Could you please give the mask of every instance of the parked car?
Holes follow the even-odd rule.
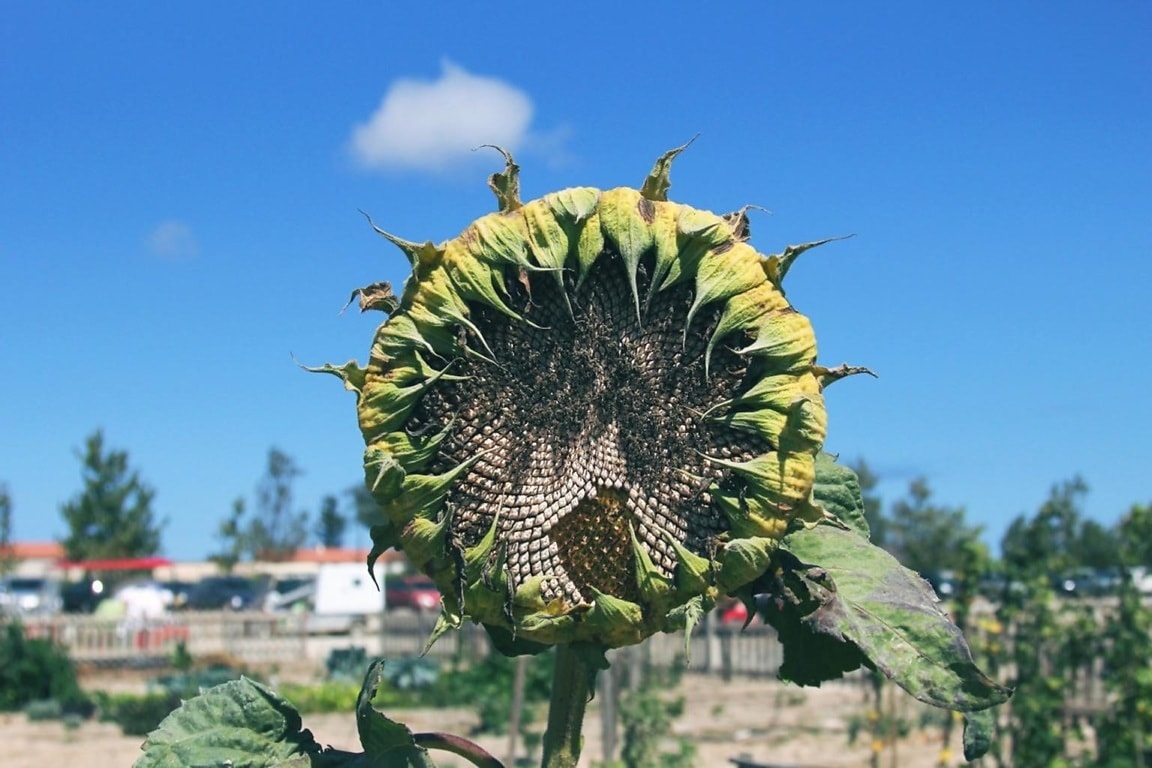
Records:
[[[191,589],[194,585],[190,582],[174,580],[161,582],[161,586],[170,593],[170,597],[168,607],[173,610],[181,608],[187,603]]]
[[[263,607],[264,611],[312,610],[315,602],[316,584],[316,576],[290,576],[273,578],[263,598]]]
[[[950,570],[940,570],[938,571],[927,571],[922,574],[923,578],[930,584],[938,597],[942,600],[954,599],[960,596],[962,589],[962,585],[957,574]]]
[[[160,582],[144,579],[130,581],[118,586],[110,598],[123,606],[123,615],[130,619],[153,619],[165,615],[173,603],[173,592]]]
[[[194,610],[241,610],[261,607],[264,590],[262,585],[248,578],[237,576],[216,576],[204,578],[189,589],[185,607]]]
[[[92,613],[96,607],[106,596],[106,585],[103,580],[94,578],[85,578],[80,580],[66,584],[61,590],[62,610],[67,613]]]
[[[385,581],[385,606],[388,610],[404,608],[420,611],[438,609],[441,603],[440,593],[434,582],[428,576],[416,575]]]
[[[1065,597],[1092,597],[1114,595],[1119,589],[1122,579],[1122,575],[1119,569],[1107,569],[1079,568],[1062,575],[1058,575],[1052,579],[1052,585],[1058,594]]]
[[[59,612],[62,607],[61,587],[59,582],[53,578],[12,576],[0,581],[0,613],[12,615],[49,615]]]

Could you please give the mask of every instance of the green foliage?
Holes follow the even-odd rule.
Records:
[[[171,666],[179,672],[187,672],[191,670],[193,666],[193,658],[188,650],[185,642],[181,640],[176,645],[171,658]]]
[[[441,675],[436,684],[425,693],[426,700],[437,706],[462,706],[475,708],[480,719],[473,733],[505,733],[511,717],[511,692],[516,660],[497,653],[492,653],[479,663],[467,668],[453,670]],[[532,704],[548,700],[551,693],[553,653],[548,652],[526,659],[524,701],[526,705],[521,722],[525,724],[532,722]]]
[[[155,730],[167,716],[181,705],[181,696],[177,693],[169,691],[141,695],[137,694],[97,694],[102,720],[117,723],[125,736],[144,736]]]
[[[64,651],[46,640],[27,638],[20,622],[10,622],[0,628],[0,711],[18,711],[34,700],[55,700],[64,711],[85,714],[91,713],[91,703],[79,687],[74,666]]]
[[[246,504],[243,498],[238,498],[233,501],[231,514],[219,524],[216,535],[221,547],[219,551],[209,556],[210,560],[216,563],[224,573],[231,573],[235,566],[241,559],[245,551],[245,532],[243,528],[243,518],[246,508]]]
[[[926,582],[854,532],[830,526],[791,533],[782,544],[789,555],[780,557],[781,583],[771,585],[771,594],[804,596],[788,610],[768,612],[767,617],[777,628],[785,645],[785,662],[780,675],[804,684],[813,684],[866,664],[879,670],[919,700],[932,705],[960,711],[978,710],[1004,702],[1010,694],[977,669],[961,632],[941,610]],[[805,563],[827,563],[823,568]]]
[[[303,726],[298,710],[278,694],[247,678],[219,685],[188,701],[166,717],[143,744],[144,753],[134,768],[180,768],[191,765],[228,765],[234,768],[384,768],[434,768],[429,749],[442,749],[464,757],[480,768],[499,768],[500,763],[476,745],[458,737],[435,733],[415,735],[405,726],[386,717],[374,708],[383,672],[382,662],[372,663],[353,704],[362,753],[323,748]]]
[[[12,501],[6,484],[0,482],[0,576],[7,574],[12,568],[14,564],[14,558],[11,550],[12,540]]]
[[[641,684],[637,689],[624,694],[619,704],[619,716],[623,729],[621,760],[595,764],[596,768],[691,768],[695,763],[695,746],[683,738],[670,736],[674,721],[683,714],[684,697],[669,697],[668,692],[679,684],[685,665],[682,660],[675,660],[671,665],[658,667],[644,662],[633,668],[639,661],[636,654],[630,656],[630,665],[625,667],[627,672],[640,675]],[[666,751],[669,746],[673,751]]]
[[[358,645],[344,648],[334,648],[329,654],[325,662],[326,669],[329,680],[346,681],[358,680],[367,662],[366,650]]]
[[[1121,766],[1152,765],[1152,669],[1148,666],[1152,658],[1152,610],[1143,604],[1140,594],[1129,579],[1125,579],[1121,587],[1116,614],[1105,626],[1102,639],[1104,644],[1105,684],[1113,699],[1113,705],[1098,717],[1095,724],[1100,768],[1117,768]]]
[[[352,504],[354,518],[361,525],[369,529],[384,522],[384,517],[380,507],[373,497],[364,483],[358,483],[348,488],[345,493]]]
[[[328,494],[322,500],[315,530],[316,539],[323,547],[336,548],[341,547],[347,525],[347,518],[339,510],[337,497]]]
[[[178,766],[230,764],[234,768],[281,765],[308,766],[308,755],[317,754],[322,750],[308,731],[302,730],[299,715],[289,704],[271,691],[247,679],[223,684],[186,702],[166,717],[150,734],[144,744],[144,755],[136,762],[136,768],[174,768]],[[299,757],[305,758],[299,762],[288,762]]]
[[[1149,522],[1142,507],[1135,507],[1113,530],[1084,519],[1079,505],[1088,487],[1078,477],[1056,486],[1034,516],[1015,520],[1004,538],[1005,571],[1014,584],[998,596],[997,621],[1004,631],[1002,639],[988,645],[993,666],[1013,670],[1017,694],[999,730],[1010,735],[1006,760],[1020,766],[1071,765],[1073,752],[1085,753],[1077,764],[1097,768],[1152,765],[1152,714],[1147,703],[1152,700],[1152,636],[1152,615],[1128,577],[1122,580],[1115,606],[1056,598],[1050,577],[1079,566],[1140,565],[1147,554],[1139,537],[1147,533]],[[1068,701],[1076,696],[1089,668],[1103,657],[1102,683],[1110,695],[1102,710],[1093,717],[1095,751],[1086,744],[1073,751],[1071,744],[1084,740],[1079,721],[1069,716]]]
[[[663,750],[663,742],[671,732],[671,727],[675,719],[683,714],[684,698],[666,699],[658,691],[643,687],[641,690],[624,697],[620,706],[620,714],[624,729],[622,751],[622,761],[625,768],[690,768],[694,765],[695,747],[685,739],[676,739],[676,751],[670,753]]]
[[[1032,518],[1017,517],[1010,525],[1003,539],[1001,548],[1006,571],[1023,578],[1066,573],[1077,567],[1111,567],[1120,565],[1120,542],[1115,535],[1093,521],[1085,521],[1081,503],[1089,488],[1079,476],[1052,487],[1048,498]]]
[[[58,700],[54,699],[41,699],[31,701],[24,705],[23,712],[29,721],[39,721],[56,720],[61,719],[64,715],[64,711],[62,706]]]
[[[879,547],[887,547],[889,522],[883,511],[883,500],[874,492],[880,479],[863,458],[859,458],[853,463],[847,465],[856,475],[861,494],[861,500],[865,517],[870,531],[870,540]]]
[[[961,580],[974,582],[987,568],[990,558],[981,539],[982,528],[968,525],[964,508],[942,506],[931,502],[932,492],[926,479],[918,478],[910,483],[907,498],[898,500],[892,505],[888,526],[888,536],[885,546],[903,565],[922,574],[934,571],[954,571]]]
[[[279,693],[290,702],[302,713],[322,713],[349,712],[355,709],[360,689],[360,684],[342,681],[327,681],[316,684],[298,684],[286,683],[279,686]]]
[[[128,452],[106,449],[102,432],[97,431],[87,438],[84,450],[81,455],[83,490],[61,508],[61,512],[68,527],[68,534],[61,542],[69,559],[76,560],[140,557],[154,554],[160,550],[160,540],[163,523],[155,520],[152,509],[154,491],[140,479],[138,472],[129,468]]]
[[[1121,560],[1125,565],[1147,567],[1152,566],[1152,505],[1133,505],[1121,519],[1117,527]]]
[[[284,560],[304,545],[308,537],[307,512],[294,510],[293,481],[303,472],[290,456],[274,447],[269,450],[265,473],[257,486],[257,501],[253,517],[249,521],[243,540],[246,549],[255,559],[272,560]]]
[[[213,665],[197,669],[190,668],[173,674],[160,676],[150,681],[150,688],[155,688],[164,692],[173,694],[181,698],[190,698],[198,694],[200,690],[218,685],[241,677],[244,671],[228,665]]]

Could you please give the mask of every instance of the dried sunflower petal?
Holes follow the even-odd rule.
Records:
[[[410,243],[378,230],[411,258],[413,271],[399,299],[383,305],[391,316],[377,331],[368,365],[325,366],[357,393],[367,483],[382,511],[386,530],[442,589],[445,628],[470,619],[534,643],[586,642],[617,647],[692,623],[721,594],[735,590],[765,571],[777,541],[792,527],[817,520],[823,512],[812,498],[815,462],[827,428],[821,387],[829,370],[816,365],[812,326],[786,301],[779,282],[800,247],[764,257],[748,244],[745,211],[724,217],[666,200],[672,151],[660,159],[640,190],[572,188],[521,204],[514,161],[492,179],[501,209],[472,223],[459,237],[439,245]]]

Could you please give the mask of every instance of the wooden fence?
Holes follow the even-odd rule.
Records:
[[[435,614],[399,610],[386,612],[347,634],[330,635],[314,633],[316,622],[308,614],[282,614],[253,612],[184,612],[153,620],[120,620],[69,614],[24,619],[27,636],[47,639],[65,648],[74,662],[106,666],[164,666],[182,642],[193,658],[226,657],[251,665],[280,665],[305,661],[321,665],[333,649],[361,646],[369,656],[395,658],[419,655],[424,650],[435,621]],[[756,623],[742,632],[739,625],[712,621],[710,616],[687,641],[682,634],[653,636],[646,644],[645,654],[652,663],[663,665],[687,662],[692,670],[725,675],[775,676],[782,659],[782,649],[772,629]],[[484,630],[468,624],[459,631],[447,633],[428,650],[428,656],[446,661],[455,658],[472,661],[490,652]]]
[[[369,657],[400,658],[421,654],[437,618],[434,613],[394,610],[376,616],[347,635],[318,634],[318,621],[306,614],[246,612],[179,612],[161,620],[129,621],[70,615],[25,619],[28,636],[47,638],[63,646],[77,663],[107,666],[162,666],[168,663],[182,641],[193,658],[227,658],[253,667],[313,665],[319,671],[333,649],[362,648]],[[691,671],[724,677],[775,677],[783,661],[783,649],[773,629],[758,622],[742,630],[738,623],[720,623],[713,612],[687,639],[681,634],[655,635],[639,649],[649,663],[661,666],[686,663]],[[1067,682],[1070,712],[1092,712],[1107,705],[1102,658],[1085,658],[1083,667]],[[454,659],[469,663],[483,657],[491,649],[483,629],[468,624],[459,631],[446,633],[428,652],[429,657],[447,662]],[[1116,601],[1106,598],[1080,603],[1098,624],[1109,620]],[[969,639],[980,645],[980,622],[975,621]],[[1013,670],[1001,667],[1000,674],[1010,679]]]

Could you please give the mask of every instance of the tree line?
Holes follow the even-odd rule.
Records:
[[[1085,516],[1082,505],[1089,486],[1078,476],[1053,486],[1047,499],[1033,515],[1020,514],[1011,522],[1000,543],[1000,558],[993,557],[980,526],[969,522],[964,508],[935,501],[928,479],[919,476],[910,482],[905,495],[886,506],[877,491],[880,479],[865,459],[855,461],[873,541],[891,552],[906,566],[917,572],[950,571],[962,580],[997,573],[1026,577],[1042,571],[1055,575],[1080,568],[1111,569],[1134,566],[1152,566],[1152,506],[1135,504],[1110,527]],[[376,522],[376,506],[361,484],[322,498],[314,515],[296,504],[293,482],[304,472],[291,455],[272,446],[252,497],[237,496],[213,532],[217,549],[208,555],[226,569],[245,559],[283,560],[311,542],[328,547],[342,546],[351,520],[367,527]],[[128,451],[107,446],[102,430],[89,434],[78,453],[82,488],[60,508],[68,532],[60,541],[70,561],[141,557],[162,553],[162,533],[167,521],[154,512],[155,491],[130,464]],[[8,487],[0,482],[0,553],[12,535],[12,500]]]
[[[928,479],[919,476],[910,482],[905,495],[886,506],[876,490],[880,479],[864,459],[853,464],[859,478],[872,540],[892,553],[904,566],[921,573],[951,571],[962,581],[973,581],[991,573],[1023,580],[1044,574],[1052,576],[1082,569],[1107,570],[1152,566],[1152,505],[1134,504],[1110,526],[1085,516],[1083,503],[1090,489],[1082,478],[1076,477],[1052,485],[1047,498],[1033,514],[1017,514],[1000,540],[999,557],[994,556],[986,542],[983,527],[969,522],[964,508],[934,501]]]
[[[304,471],[289,454],[273,446],[268,452],[264,472],[258,480],[251,500],[239,495],[219,523],[215,533],[216,550],[208,555],[226,571],[242,560],[285,560],[311,542],[328,547],[342,547],[351,519],[368,526],[373,523],[374,507],[370,496],[359,484],[339,494],[324,495],[315,514],[297,505],[293,483]],[[75,453],[80,465],[81,489],[59,508],[67,531],[59,541],[68,560],[79,561],[148,557],[163,552],[162,537],[167,521],[155,512],[156,491],[131,464],[127,450],[110,447],[100,429],[86,437],[83,447]],[[13,533],[13,501],[7,485],[0,483],[0,556],[4,572],[11,567],[11,544]]]
[[[878,479],[864,460],[856,463],[873,538],[909,567],[920,572],[952,571],[959,589],[946,603],[982,665],[1000,682],[1016,690],[1012,700],[994,713],[992,748],[981,764],[1007,768],[1120,768],[1152,766],[1152,609],[1132,577],[1142,569],[1152,570],[1152,504],[1134,504],[1109,526],[1087,517],[1082,507],[1089,488],[1079,476],[1054,484],[1036,512],[1015,516],[1001,538],[999,557],[993,557],[983,539],[981,528],[966,521],[965,509],[934,502],[927,480],[913,479],[903,497],[886,506],[876,492]],[[1115,574],[1108,599],[1091,603],[1058,598],[1059,576],[1091,569]],[[889,746],[882,716],[885,683],[877,674],[874,680],[874,767],[882,766],[881,752]],[[948,746],[954,721],[945,721],[939,768],[954,765]],[[978,615],[972,610],[977,593],[992,602]]]

